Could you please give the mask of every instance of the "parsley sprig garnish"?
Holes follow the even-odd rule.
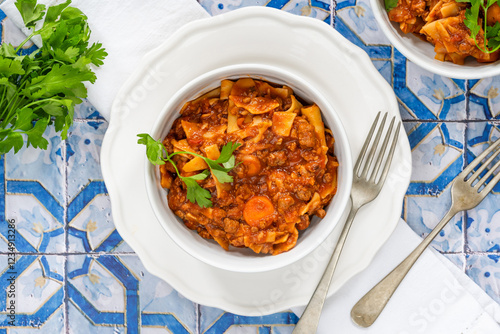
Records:
[[[48,7],[33,0],[17,0],[15,4],[19,11],[26,27],[33,32],[17,47],[4,42],[0,47],[0,155],[9,152],[12,148],[16,152],[24,146],[24,138],[27,138],[27,146],[46,149],[49,142],[42,136],[48,125],[54,124],[56,132],[60,132],[63,139],[67,138],[67,132],[73,121],[74,106],[88,96],[83,82],[95,83],[96,77],[90,65],[101,66],[107,54],[100,43],[95,43],[89,46],[90,30],[87,23],[87,18],[79,9],[69,6],[71,1]],[[29,55],[23,55],[22,47],[33,37],[41,38],[42,46]],[[36,24],[43,20],[43,24],[37,29]]]
[[[242,144],[229,142],[222,147],[218,160],[213,160],[193,152],[179,151],[168,154],[165,147],[162,142],[154,139],[148,134],[143,133],[138,135],[138,144],[142,144],[146,146],[146,154],[149,161],[155,165],[162,165],[169,161],[174,168],[178,176],[185,184],[187,188],[187,198],[191,203],[196,203],[201,207],[212,207],[211,194],[208,190],[201,187],[197,181],[205,179],[212,173],[220,183],[229,183],[233,181],[233,177],[228,174],[235,166],[235,157],[232,153]],[[201,173],[190,176],[182,176],[172,158],[178,154],[187,154],[202,158],[207,164],[210,170],[205,170]]]
[[[455,0],[458,2],[463,2],[470,3],[471,7],[466,10],[464,24],[469,28],[471,37],[475,41],[476,45],[482,52],[489,53],[497,51],[500,47],[500,23],[496,22],[494,26],[487,26],[487,16],[488,8],[497,3],[500,5],[500,1],[496,0]],[[482,19],[484,35],[483,40],[483,45],[479,44],[476,38],[481,30],[480,20],[479,16],[482,11],[483,15]]]

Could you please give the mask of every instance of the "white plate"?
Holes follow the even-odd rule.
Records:
[[[144,177],[144,147],[137,144],[137,134],[150,131],[159,113],[172,95],[193,78],[214,69],[234,64],[251,63],[279,66],[315,85],[339,113],[350,141],[353,159],[357,157],[365,137],[377,111],[381,110],[400,117],[394,92],[374,67],[367,55],[326,24],[318,20],[297,16],[266,7],[247,7],[215,17],[197,21],[183,27],[162,45],[148,54],[140,66],[124,85],[112,108],[111,120],[102,145],[101,158],[102,171],[110,197],[115,224],[122,237],[135,251],[151,273],[163,279],[182,294],[196,303],[216,307],[242,315],[259,315],[270,314],[307,303],[321,275],[341,228],[340,224],[323,244],[300,261],[278,270],[252,274],[231,272],[212,267],[188,255],[172,241],[157,221],[147,198]],[[394,230],[401,213],[403,198],[409,183],[411,167],[411,154],[407,136],[402,132],[388,180],[377,200],[359,211],[346,244],[330,289],[330,295],[340,288],[346,281],[368,266],[375,254]]]

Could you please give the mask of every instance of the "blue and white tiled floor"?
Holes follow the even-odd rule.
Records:
[[[35,329],[43,333],[267,333],[280,334],[291,333],[298,317],[289,312],[254,318],[237,316],[220,310],[195,304],[181,296],[166,283],[148,273],[139,259],[116,231],[99,164],[100,147],[108,124],[88,102],[80,106],[68,139],[62,142],[51,129],[45,134],[50,143],[47,151],[24,149],[16,155],[9,154],[0,159],[0,221],[15,220],[16,232],[16,285],[17,327],[9,328],[7,308],[10,302],[6,293],[0,294],[0,333],[25,333]],[[271,6],[299,15],[311,16],[323,21],[369,54],[378,70],[393,87],[400,102],[400,110],[412,149],[413,159],[413,174],[401,214],[415,232],[424,236],[434,227],[448,208],[450,201],[449,181],[490,141],[500,137],[500,77],[478,80],[454,80],[429,73],[409,62],[391,46],[378,28],[367,0],[321,1],[317,0],[198,0],[212,16],[249,5]],[[500,184],[492,194],[476,209],[457,215],[434,242],[434,246],[467,274],[494,299],[500,303]],[[0,224],[0,290],[8,292],[9,271],[8,224]],[[12,28],[0,11],[2,41],[13,40]]]

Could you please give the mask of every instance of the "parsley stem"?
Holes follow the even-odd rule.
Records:
[[[16,115],[16,111],[21,105],[23,100],[20,96],[20,92],[27,82],[27,80],[22,80],[22,82],[17,88],[14,95],[14,98],[11,99],[5,108],[5,110],[9,109],[7,116],[6,116],[2,119],[1,128],[6,128],[11,122],[14,118]]]
[[[60,100],[52,98],[48,98],[46,99],[36,100],[24,106],[25,107],[30,107],[33,105],[34,105],[46,102],[55,102],[64,105],[65,103]],[[42,108],[40,106],[34,109],[32,110],[36,110],[40,108]]]
[[[487,28],[487,11],[488,7],[485,7],[483,2],[481,5],[483,8],[484,13],[484,17],[483,24],[484,22],[483,34],[483,38],[484,52],[488,53],[489,51],[487,45],[487,40],[486,36]]]
[[[15,111],[17,110],[19,101],[19,96],[15,95],[13,99],[10,100],[6,107],[6,111],[8,108],[7,116],[2,120],[1,127],[5,128],[10,124],[12,120],[15,115]]]
[[[34,32],[26,38],[15,50],[15,53],[18,53],[21,48],[33,37],[39,33],[36,32]]]
[[[3,119],[3,113],[5,112],[6,108],[7,107],[3,107],[4,102],[6,102],[5,98],[7,90],[7,88],[6,86],[2,86],[3,90],[2,95],[0,102],[0,107],[2,111],[2,116],[1,114],[0,119]]]
[[[168,158],[175,156],[173,155],[182,154],[186,154],[191,155],[202,158],[203,159],[207,159],[207,158],[203,156],[193,152],[183,151],[176,151],[169,155],[168,156],[167,154]]]
[[[168,157],[164,160],[166,161],[171,163],[171,164],[174,168],[178,176],[182,178],[182,177],[175,163],[171,160],[169,156],[166,156]]]
[[[180,173],[176,165],[170,158],[171,157],[177,152],[174,152],[174,153],[170,155],[168,155],[168,152],[166,158],[162,159],[167,162],[168,162],[172,163],[171,164],[174,168],[178,176],[184,183],[187,186],[186,182],[184,182],[184,178]]]

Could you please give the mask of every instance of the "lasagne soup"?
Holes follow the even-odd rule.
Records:
[[[162,187],[169,189],[168,200],[170,209],[192,230],[196,230],[201,237],[215,240],[224,250],[229,250],[229,246],[250,248],[256,253],[277,255],[294,247],[299,236],[299,231],[307,228],[313,215],[323,218],[326,214],[325,207],[336,193],[338,163],[334,153],[334,139],[329,129],[325,129],[319,108],[316,104],[305,106],[294,94],[291,88],[249,78],[242,78],[236,81],[222,80],[220,87],[184,105],[163,143],[169,153],[181,151],[193,152],[214,160],[218,158],[221,148],[229,142],[241,144],[234,153],[236,166],[228,173],[234,178],[232,183],[221,183],[212,175],[197,183],[211,193],[212,207],[203,208],[186,198],[186,186],[176,174],[174,167],[170,163],[160,166]],[[186,154],[179,154],[172,158],[182,176],[194,175],[209,168],[202,158]]]

